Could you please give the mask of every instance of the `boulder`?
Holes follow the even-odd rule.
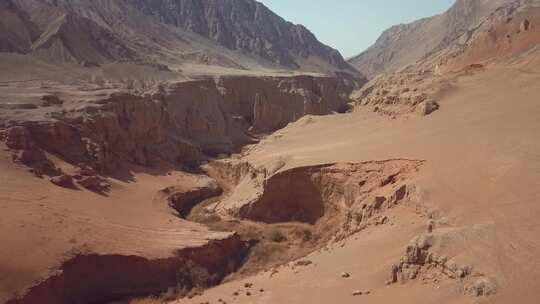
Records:
[[[96,191],[102,191],[108,188],[109,184],[105,182],[100,178],[96,176],[86,176],[81,178],[78,182],[81,186],[89,190]]]
[[[92,168],[92,167],[82,163],[81,163],[77,165],[79,166],[79,167],[76,172],[76,175],[83,176],[93,176],[97,175],[97,174],[96,170]]]
[[[520,31],[528,31],[530,28],[530,21],[526,19],[522,21],[520,25]]]
[[[50,181],[54,184],[58,186],[67,188],[72,187],[73,187],[73,179],[70,175],[62,174],[63,175],[56,176],[51,178]]]
[[[478,279],[465,287],[465,293],[471,296],[476,297],[488,296],[492,295],[496,293],[497,288],[494,282],[487,278],[483,277]]]
[[[389,280],[386,283],[389,285],[398,282],[398,277],[400,270],[398,266],[397,265],[393,265],[391,269]]]
[[[431,220],[430,219],[427,223],[427,225],[426,232],[430,234],[431,233],[432,233],[435,226],[435,221]]]
[[[439,109],[440,106],[439,105],[436,101],[430,100],[428,100],[422,103],[418,106],[418,110],[420,114],[425,116],[430,114],[434,112]]]
[[[302,260],[295,262],[294,266],[308,266],[312,264],[312,261],[308,260]]]

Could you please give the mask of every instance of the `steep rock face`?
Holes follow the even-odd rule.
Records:
[[[182,0],[178,1],[164,0],[152,0],[150,1],[135,1],[135,5],[148,14],[154,15],[164,22],[192,31],[198,34],[211,39],[228,48],[253,54],[288,67],[299,68],[294,56],[304,57],[315,56],[320,58],[325,62],[340,68],[347,68],[347,64],[337,51],[320,43],[312,33],[301,25],[296,25],[286,21],[271,11],[261,3],[251,0]]]
[[[359,55],[348,61],[370,78],[384,72],[391,72],[408,65],[413,64],[422,59],[451,45],[464,33],[502,5],[510,3],[516,0],[458,0],[448,11],[443,14],[419,20],[409,24],[397,25],[384,32],[374,45]]]
[[[274,131],[307,114],[322,115],[345,109],[349,100],[347,96],[353,88],[335,78],[303,76],[290,77],[233,77],[211,78],[174,84],[148,95],[136,96],[124,93],[118,93],[70,111],[53,112],[54,119],[47,119],[6,123],[7,130],[22,124],[28,131],[29,140],[37,142],[40,149],[56,154],[72,163],[87,163],[103,172],[113,170],[124,162],[150,165],[160,160],[172,162],[186,162],[204,159],[206,155],[214,155],[230,152],[246,144],[256,142],[256,134]]]

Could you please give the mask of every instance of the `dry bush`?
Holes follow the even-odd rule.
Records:
[[[304,242],[307,242],[312,240],[314,236],[313,237],[313,233],[311,229],[304,227],[295,227],[292,232],[294,234],[295,238],[300,240]]]
[[[216,223],[221,221],[221,217],[216,214],[212,213],[198,213],[191,216],[190,215],[189,220],[204,224],[208,224],[207,225]]]
[[[287,241],[287,237],[278,229],[279,228],[273,227],[269,234],[270,239],[274,242],[279,243],[286,241]]]
[[[156,297],[145,297],[147,298],[134,299],[129,302],[129,304],[162,304],[163,302],[162,300]]]

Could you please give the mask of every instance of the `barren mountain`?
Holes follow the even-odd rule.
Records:
[[[285,69],[329,73],[345,71],[355,75],[359,75],[342,57],[339,52],[319,42],[313,34],[303,26],[290,23],[275,14],[262,4],[252,0],[152,1],[99,0],[95,1],[67,0],[54,1],[46,0],[3,0],[0,14],[4,16],[1,21],[0,42],[1,50],[36,55],[40,57],[63,62],[74,62],[93,65],[117,61],[131,61],[156,62],[169,65],[189,62],[245,69],[262,68]]]
[[[496,1],[472,1],[458,1],[447,13],[407,25],[395,27],[384,34],[374,46],[355,59],[367,71],[373,79],[353,96],[357,104],[370,107],[381,114],[392,116],[414,113],[430,114],[439,108],[437,100],[452,90],[452,78],[457,75],[481,72],[487,66],[494,63],[511,64],[526,58],[534,58],[540,42],[540,0],[504,1],[500,4]],[[401,31],[400,28],[409,30]]]
[[[133,1],[133,4],[146,14],[154,16],[166,23],[191,31],[213,40],[225,47],[261,57],[284,66],[295,68],[300,67],[302,60],[314,57],[327,64],[333,65],[340,69],[344,69],[348,67],[339,52],[318,42],[315,36],[303,26],[290,23],[275,14],[262,4],[252,0],[221,0],[199,1],[194,0],[166,1]]]
[[[416,63],[434,53],[444,49],[456,43],[459,37],[471,30],[484,18],[501,6],[515,1],[513,0],[458,0],[446,13],[432,17],[419,20],[409,24],[396,25],[385,31],[379,38],[374,45],[362,53],[350,59],[349,62],[371,78],[383,72],[391,72],[408,65]]]

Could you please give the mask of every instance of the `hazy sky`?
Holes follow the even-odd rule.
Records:
[[[371,45],[386,28],[396,24],[410,22],[420,18],[434,15],[443,12],[450,7],[456,0],[259,0],[279,15],[292,22],[303,24],[315,34],[319,40],[337,49],[346,57],[354,56]]]

